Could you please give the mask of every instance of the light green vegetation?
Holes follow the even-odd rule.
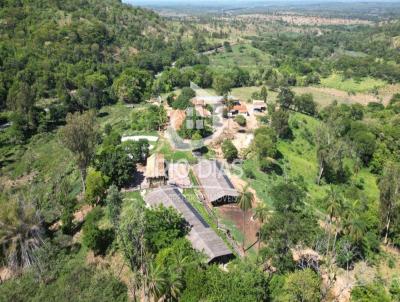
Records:
[[[215,54],[209,56],[210,62],[210,66],[217,69],[222,69],[231,68],[237,66],[249,70],[253,70],[255,67],[269,65],[269,55],[264,52],[260,50],[255,48],[248,44],[241,44],[232,46],[232,52],[223,52]]]
[[[321,85],[325,87],[339,89],[348,92],[355,92],[353,93],[362,92],[368,92],[374,89],[378,89],[385,86],[386,82],[378,79],[368,78],[363,78],[362,80],[358,81],[354,79],[344,79],[341,75],[337,74],[333,74],[327,78],[321,79]]]
[[[329,186],[323,184],[319,187],[316,182],[318,167],[316,155],[316,148],[313,136],[320,123],[317,119],[298,113],[292,113],[290,120],[295,138],[292,141],[288,140],[279,140],[278,144],[278,148],[282,155],[282,159],[279,161],[284,172],[282,176],[277,176],[275,173],[269,174],[264,173],[259,170],[258,162],[252,158],[245,161],[243,167],[244,169],[253,171],[256,179],[250,179],[243,175],[243,177],[257,193],[258,197],[271,206],[271,200],[269,194],[269,190],[277,183],[284,180],[285,174],[288,178],[297,179],[301,179],[308,188],[307,194],[311,200],[318,200],[325,196]],[[351,181],[355,183],[363,183],[364,191],[367,197],[376,203],[379,199],[379,191],[376,182],[376,177],[366,169],[362,169],[358,174],[352,173]],[[346,163],[350,169],[353,169],[352,163],[349,159]],[[293,123],[298,123],[298,128],[293,127]]]
[[[169,161],[174,161],[185,160],[192,164],[197,162],[196,158],[193,155],[190,151],[181,151],[173,150],[173,149],[169,142],[165,140],[160,140],[156,149],[156,152],[160,152],[160,153],[164,154],[166,160]]]

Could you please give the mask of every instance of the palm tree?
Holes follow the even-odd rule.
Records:
[[[10,270],[15,273],[22,269],[29,267],[33,264],[35,259],[33,252],[43,244],[44,230],[42,223],[42,219],[39,213],[31,203],[26,202],[22,199],[15,198],[5,203],[0,204],[1,208],[0,215],[0,245],[3,246],[3,255]]]
[[[254,197],[253,193],[248,190],[248,186],[246,186],[240,193],[239,197],[238,198],[238,205],[241,210],[242,210],[243,214],[243,237],[242,248],[245,253],[245,247],[244,249],[245,243],[245,227],[246,229],[245,222],[246,214],[248,210],[252,208],[254,199]]]
[[[255,209],[254,214],[254,218],[258,219],[260,223],[258,243],[258,253],[260,250],[260,246],[262,235],[262,226],[269,217],[270,217],[271,213],[270,209],[264,204],[266,203],[260,203]]]
[[[150,261],[148,269],[148,273],[146,277],[146,285],[148,293],[148,296],[152,297],[154,301],[159,301],[161,298],[165,293],[165,288],[166,282],[165,277],[165,273],[162,268],[158,265],[157,266],[153,265]]]
[[[165,300],[168,301],[178,301],[183,287],[182,278],[180,274],[172,270],[171,270],[168,277],[166,281],[166,289]]]
[[[334,218],[337,221],[339,217],[343,212],[344,206],[344,202],[343,198],[339,192],[333,187],[331,186],[328,193],[327,197],[325,199],[326,210],[327,210],[329,217],[328,216],[329,222],[328,238],[327,249],[327,254],[328,252],[330,247],[331,231],[332,225]],[[335,246],[337,235],[337,226],[335,226],[335,237],[333,246]]]

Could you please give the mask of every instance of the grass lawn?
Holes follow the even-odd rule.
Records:
[[[253,47],[249,44],[241,44],[232,46],[232,52],[225,52],[214,54],[209,56],[210,62],[210,66],[216,69],[222,70],[236,66],[249,70],[252,70],[256,68],[261,65],[269,65],[270,61],[270,56],[262,51]]]
[[[164,154],[166,160],[168,161],[172,161],[176,162],[181,160],[185,160],[191,164],[193,164],[197,162],[197,160],[190,151],[185,151],[173,150],[169,142],[165,140],[160,140],[157,147],[156,148],[156,152],[160,152],[160,153]]]
[[[384,81],[371,78],[363,78],[360,82],[353,79],[345,79],[339,74],[333,74],[327,78],[321,79],[321,85],[325,87],[332,88],[349,92],[359,93],[360,92],[368,92],[376,88],[377,89],[384,87],[387,84]]]

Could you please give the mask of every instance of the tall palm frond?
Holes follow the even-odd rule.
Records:
[[[6,261],[6,265],[15,273],[22,269],[29,267],[34,263],[34,251],[43,244],[44,230],[42,223],[42,218],[38,211],[32,204],[21,199],[13,199],[2,204],[0,214],[0,243],[2,247],[2,252]]]

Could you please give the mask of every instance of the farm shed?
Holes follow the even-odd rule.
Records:
[[[151,188],[155,185],[163,185],[166,183],[167,177],[165,166],[165,162],[164,155],[159,153],[154,153],[154,154],[149,157],[148,156],[146,167],[145,176],[148,183]]]
[[[234,105],[232,109],[229,112],[231,116],[238,115],[236,114],[248,115],[248,110],[246,105],[242,104],[237,104],[239,105]]]
[[[223,241],[206,222],[192,205],[188,202],[179,189],[173,186],[167,186],[158,188],[148,193],[144,198],[145,202],[151,207],[155,207],[161,204],[167,207],[172,207],[177,210],[181,214],[191,227],[191,229],[187,237],[192,244],[193,248],[204,253],[207,257],[207,263],[226,263],[235,256],[233,254]]]
[[[197,165],[193,166],[193,171],[200,185],[202,193],[206,199],[206,201],[212,204],[213,206],[236,202],[236,200],[239,194],[223,170],[219,162],[215,161],[205,160],[201,160]]]
[[[264,101],[260,100],[253,100],[253,111],[255,111],[262,112],[266,110],[266,103]]]

